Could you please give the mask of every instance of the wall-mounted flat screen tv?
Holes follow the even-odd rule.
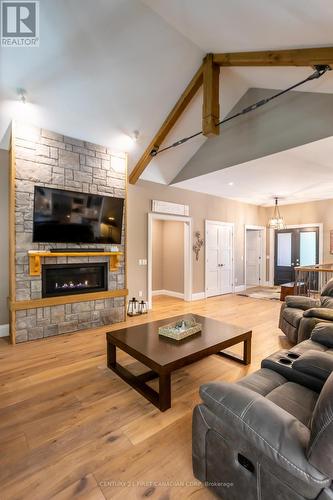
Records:
[[[35,186],[34,195],[33,236],[33,242],[76,243],[86,243],[121,244],[124,199],[120,198],[56,189],[45,187]]]

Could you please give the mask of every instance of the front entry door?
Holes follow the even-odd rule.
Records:
[[[206,295],[207,297],[229,293],[233,292],[233,226],[225,223],[212,221],[206,221],[205,240],[206,244]]]
[[[301,228],[278,230],[275,231],[275,255],[274,278],[274,284],[279,285],[295,281],[295,274],[294,267],[301,266],[314,265],[319,263],[319,227],[305,228]]]

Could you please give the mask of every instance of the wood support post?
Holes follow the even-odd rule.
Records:
[[[205,136],[218,135],[219,133],[219,128],[217,124],[219,121],[219,77],[220,69],[219,65],[215,64],[213,58],[213,54],[208,54],[204,60],[203,77],[203,101],[202,124],[203,133]]]

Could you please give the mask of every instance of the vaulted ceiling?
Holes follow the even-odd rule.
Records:
[[[140,131],[139,141],[129,153],[129,167],[132,168],[197,69],[206,52],[215,52],[310,47],[332,45],[333,5],[330,0],[307,2],[300,0],[232,0],[141,0],[40,0],[40,48],[0,49],[0,147],[8,146],[6,131],[12,118],[17,118],[76,137],[108,145],[116,149],[126,149],[125,136],[136,130]],[[281,89],[301,79],[311,73],[311,68],[229,68],[221,70],[221,115],[225,116],[249,88]],[[145,171],[143,178],[169,184],[190,160],[206,139],[201,137],[178,148],[157,157]],[[188,109],[166,140],[165,144],[201,129],[201,96],[199,92]],[[333,93],[333,71],[322,79],[307,84],[301,91]],[[16,90],[19,86],[26,89],[29,102],[23,109],[17,102]],[[195,180],[188,181],[194,190],[209,191],[209,181],[201,178],[194,186]]]

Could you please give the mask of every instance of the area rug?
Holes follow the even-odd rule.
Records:
[[[238,295],[257,299],[272,300],[280,300],[280,288],[279,286],[276,286],[272,287],[256,287],[250,288],[244,291],[245,292],[238,293]]]

